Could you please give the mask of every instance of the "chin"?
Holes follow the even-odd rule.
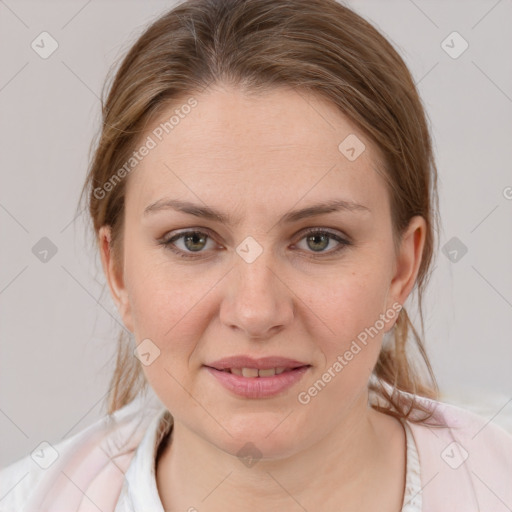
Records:
[[[298,429],[296,424],[290,424],[286,425],[287,421],[282,421],[287,415],[279,414],[253,413],[224,425],[229,432],[231,436],[224,431],[221,439],[210,441],[220,449],[232,455],[242,459],[247,458],[257,460],[287,458],[298,451],[300,429]],[[292,425],[294,430],[289,430]]]

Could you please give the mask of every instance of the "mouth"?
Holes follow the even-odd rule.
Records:
[[[270,398],[283,395],[300,381],[312,366],[299,361],[278,357],[271,357],[260,359],[255,359],[244,356],[238,356],[224,359],[204,366],[210,375],[228,391],[235,396],[252,399],[259,399]]]

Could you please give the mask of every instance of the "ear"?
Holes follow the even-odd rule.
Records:
[[[403,305],[413,288],[415,283],[421,262],[426,235],[426,220],[421,216],[416,216],[411,219],[407,228],[403,233],[395,262],[394,273],[390,286],[388,296],[391,303],[387,305],[389,309],[396,302]]]
[[[102,266],[105,274],[112,298],[116,306],[127,329],[134,333],[130,304],[127,291],[124,284],[123,271],[116,262],[115,256],[112,250],[111,237],[111,227],[106,225],[101,227],[98,234]]]

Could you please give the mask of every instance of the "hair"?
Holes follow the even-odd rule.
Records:
[[[420,265],[414,289],[417,293],[421,330],[419,334],[405,308],[401,309],[388,342],[384,342],[368,386],[385,402],[373,407],[395,417],[415,420],[412,411],[423,411],[426,415],[423,420],[431,415],[422,397],[438,399],[438,388],[424,345],[424,322],[422,301],[433,257],[438,214],[437,173],[426,115],[413,79],[405,63],[387,39],[366,20],[335,0],[187,0],[160,16],[146,29],[127,53],[112,78],[113,68],[102,91],[102,127],[96,142],[81,199],[86,195],[97,244],[100,227],[111,227],[111,249],[118,269],[121,263],[126,183],[120,172],[153,120],[173,104],[216,84],[228,84],[253,93],[284,87],[313,94],[328,101],[351,120],[379,150],[390,200],[394,242],[399,241],[411,218],[418,215],[426,220],[426,236]],[[117,361],[107,397],[109,415],[125,405],[147,386],[139,361],[133,356],[133,348],[122,331],[118,340]],[[411,393],[413,400],[404,402],[402,392]]]

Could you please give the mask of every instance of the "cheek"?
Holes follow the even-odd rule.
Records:
[[[378,274],[365,274],[354,272],[349,275],[342,276],[332,282],[327,294],[310,294],[310,306],[321,318],[325,327],[318,326],[325,335],[314,337],[315,343],[322,354],[322,362],[310,379],[302,386],[297,399],[301,405],[303,414],[323,415],[327,414],[338,420],[367,388],[368,382],[379,356],[385,324],[380,319],[384,307],[387,285]]]
[[[199,318],[205,319],[207,314],[201,304],[207,290],[214,286],[214,281],[210,284],[207,276],[190,281],[179,278],[175,270],[171,272],[162,272],[156,266],[152,271],[135,276],[131,283],[130,290],[131,305],[133,314],[136,339],[151,338],[162,350],[186,348],[188,339],[194,332],[195,336],[201,327],[198,323]]]
[[[181,279],[175,269],[171,272],[165,270],[165,265],[153,265],[151,271],[142,271],[142,259],[135,264],[141,266],[138,273],[135,268],[130,283],[130,294],[135,337],[137,344],[144,342],[156,356],[148,365],[143,364],[142,369],[148,382],[154,391],[166,405],[174,410],[179,410],[186,404],[190,404],[190,398],[187,390],[193,391],[190,378],[199,363],[194,359],[194,352],[208,322],[208,312],[205,308],[208,302],[204,300],[205,291],[215,285],[208,283],[208,277],[197,278],[193,281]]]
[[[194,357],[197,345],[209,323],[214,311],[211,300],[213,290],[218,280],[218,276],[203,273],[180,270],[180,266],[169,264],[168,258],[157,251],[139,250],[135,248],[125,262],[127,286],[133,322],[135,339],[139,343],[148,339],[157,347],[158,358],[152,364],[142,368],[151,384],[160,379],[169,380],[169,371],[181,382],[185,382],[194,366],[200,364]],[[173,382],[167,382],[167,387]]]
[[[308,307],[316,316],[309,313],[309,317],[316,326],[310,325],[308,329],[313,334],[315,343],[322,354],[322,362],[318,373],[331,372],[324,377],[330,381],[333,375],[337,375],[325,398],[331,393],[336,393],[335,389],[351,389],[355,391],[365,386],[380,353],[382,337],[388,325],[380,319],[385,310],[386,297],[389,284],[383,276],[385,271],[375,265],[371,270],[352,270],[339,273],[335,279],[331,279],[328,287],[303,289],[301,295],[307,298]]]
[[[329,286],[323,290],[313,291],[315,289],[304,290],[304,296],[308,298],[308,304],[324,322],[335,339],[346,339],[357,335],[361,330],[374,324],[384,310],[389,284],[383,277],[380,269],[371,272],[353,271],[344,274],[340,274],[338,278],[330,279]]]
[[[171,334],[179,324],[180,318],[186,320],[186,314],[199,299],[200,285],[199,281],[205,281],[200,279],[192,280],[184,278],[184,273],[178,268],[170,266],[166,258],[164,249],[146,246],[150,243],[145,241],[143,236],[139,234],[141,241],[132,233],[128,233],[125,241],[127,249],[124,263],[126,287],[130,303],[136,338],[138,340],[149,338],[161,346],[166,333]]]

